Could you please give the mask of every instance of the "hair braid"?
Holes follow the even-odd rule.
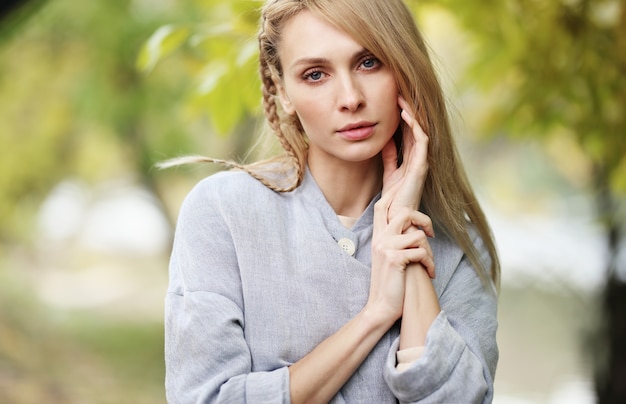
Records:
[[[304,176],[306,161],[306,152],[308,148],[298,117],[280,113],[278,107],[276,82],[279,78],[277,52],[275,45],[269,41],[263,29],[259,34],[259,71],[262,82],[263,108],[267,122],[279,141],[287,156],[292,162],[295,178],[291,185],[281,188],[273,184],[263,183],[272,189],[279,192],[288,192],[298,187]],[[268,62],[268,56],[275,60],[276,64],[271,66]]]

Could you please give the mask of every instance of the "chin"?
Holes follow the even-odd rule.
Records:
[[[366,153],[361,153],[347,154],[339,157],[343,160],[350,163],[362,163],[370,161],[377,159],[380,153],[380,149],[379,150]]]

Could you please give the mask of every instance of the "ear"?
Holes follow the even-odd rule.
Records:
[[[284,87],[281,82],[277,82],[276,85],[278,95],[282,108],[286,113],[290,115],[294,115],[296,111],[289,98]]]

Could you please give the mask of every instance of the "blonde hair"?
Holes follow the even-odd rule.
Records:
[[[282,112],[278,98],[276,84],[282,80],[282,68],[278,54],[282,30],[287,20],[304,10],[310,11],[348,34],[387,66],[394,74],[400,94],[413,106],[413,113],[429,137],[428,156],[429,170],[422,197],[422,209],[431,216],[433,222],[461,247],[483,281],[487,283],[489,278],[498,289],[500,269],[495,243],[485,216],[473,192],[460,160],[451,132],[442,90],[429,57],[427,47],[415,23],[413,16],[402,0],[269,0],[263,8],[261,26],[258,34],[259,48],[259,66],[262,83],[263,105],[266,120],[285,151],[284,155],[250,165],[241,165],[231,162],[218,161],[244,170],[270,188],[279,192],[288,192],[298,187],[304,177],[308,146],[304,132],[296,114],[290,115]],[[468,221],[474,226],[490,256],[490,268],[481,260],[468,229]]]

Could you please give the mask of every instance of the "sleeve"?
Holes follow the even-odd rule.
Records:
[[[418,346],[416,347],[409,348],[402,350],[398,350],[396,354],[396,358],[397,362],[396,369],[401,372],[409,368],[411,364],[415,361],[419,359],[423,352],[425,346]]]
[[[476,273],[468,258],[463,256],[440,295],[440,303],[441,311],[431,326],[427,334],[424,350],[421,356],[403,371],[396,370],[396,356],[399,340],[395,341],[389,352],[384,372],[386,383],[400,402],[415,403],[440,403],[444,402],[489,403],[493,400],[493,380],[498,359],[498,351],[496,339],[497,323],[497,297],[494,291],[486,288]],[[484,262],[489,262],[486,250],[478,244]]]
[[[244,326],[243,301],[236,253],[229,228],[217,196],[220,192],[201,182],[187,197],[180,211],[170,263],[170,281],[165,301],[165,363],[166,367],[165,388],[168,403],[211,403],[234,402],[275,403],[289,402],[289,373],[286,367],[266,372],[252,372],[252,363],[250,351],[244,337]]]

